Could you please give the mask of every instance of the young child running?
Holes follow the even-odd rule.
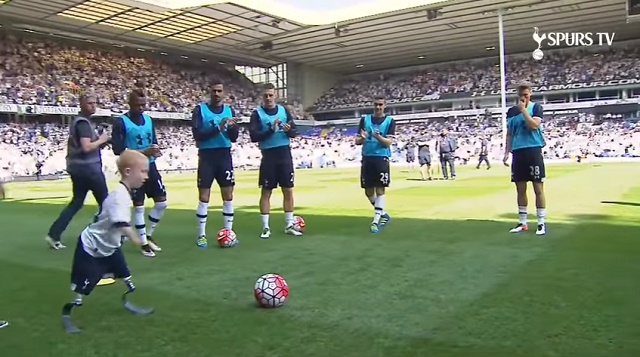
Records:
[[[68,333],[77,333],[82,331],[71,322],[71,312],[74,307],[83,306],[83,296],[88,296],[105,274],[123,280],[127,288],[122,298],[125,308],[134,314],[145,315],[153,312],[152,308],[139,308],[128,301],[128,295],[134,291],[135,287],[132,282],[130,272],[121,249],[124,240],[128,239],[139,247],[141,243],[140,238],[131,225],[131,192],[144,184],[148,177],[149,160],[146,156],[136,150],[126,150],[120,156],[117,164],[121,177],[120,184],[107,196],[93,222],[86,227],[80,235],[74,255],[71,276],[71,288],[77,295],[73,302],[65,304],[63,311],[63,326]]]

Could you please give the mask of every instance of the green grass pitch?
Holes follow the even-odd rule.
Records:
[[[507,232],[516,219],[515,194],[506,168],[497,166],[490,171],[461,168],[458,181],[415,182],[418,174],[394,169],[386,207],[394,220],[378,235],[367,233],[373,210],[359,188],[358,170],[317,170],[297,172],[296,211],[308,222],[306,235],[299,239],[282,235],[281,194],[273,195],[272,234],[271,240],[258,239],[261,226],[255,172],[237,172],[235,228],[241,244],[233,249],[199,249],[195,246],[197,198],[193,174],[165,175],[170,207],[154,236],[164,249],[155,260],[144,257],[128,244],[125,249],[137,288],[137,303],[157,308],[155,315],[139,317],[128,314],[120,305],[121,283],[98,288],[74,314],[74,320],[84,331],[82,335],[67,336],[61,326],[60,309],[73,296],[69,289],[69,270],[76,237],[95,211],[92,196],[64,235],[68,250],[50,252],[43,240],[49,225],[69,198],[69,181],[8,184],[9,200],[0,202],[0,298],[0,319],[8,319],[12,325],[0,331],[0,355],[21,357],[44,356],[227,357],[546,357],[628,357],[640,355],[640,241],[638,219],[640,212],[640,164],[572,165],[547,167],[548,236],[539,239],[532,231],[515,237]],[[287,304],[278,310],[257,309],[251,294],[256,277],[272,271],[283,275],[292,290]],[[211,238],[221,226],[218,189],[213,190],[208,229]],[[530,223],[535,223],[534,194],[530,192]]]

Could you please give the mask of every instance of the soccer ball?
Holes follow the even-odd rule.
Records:
[[[295,216],[293,220],[293,228],[300,232],[304,232],[306,225],[306,224],[303,218],[299,216]]]
[[[259,305],[264,308],[275,308],[284,305],[288,298],[289,290],[287,283],[279,274],[264,274],[256,281],[254,289],[254,296]]]
[[[236,234],[231,229],[223,228],[217,234],[217,239],[218,245],[222,248],[227,248],[232,247],[238,244],[239,242],[236,237]]]

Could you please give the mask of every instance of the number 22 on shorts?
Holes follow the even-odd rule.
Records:
[[[233,170],[226,170],[225,172],[226,180],[230,182],[234,182],[235,181],[235,177],[234,172]]]

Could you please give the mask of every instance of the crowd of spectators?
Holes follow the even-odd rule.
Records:
[[[497,58],[477,61],[445,64],[418,71],[389,74],[384,73],[344,79],[315,101],[315,107],[328,107],[369,101],[376,95],[383,95],[388,99],[399,99],[426,95],[500,89],[500,76]],[[569,84],[579,82],[605,81],[617,78],[640,78],[640,49],[633,47],[598,53],[574,51],[545,52],[545,57],[540,61],[535,61],[530,58],[508,57],[506,71],[507,87],[512,88],[525,79],[535,85]]]
[[[238,72],[218,64],[195,64],[191,62],[173,63],[149,56],[143,57],[141,52],[136,56],[116,48],[106,50],[101,48],[62,42],[50,42],[21,38],[0,32],[0,103],[66,106],[77,106],[81,92],[95,93],[100,108],[118,111],[126,110],[127,93],[136,86],[143,84],[149,94],[148,111],[189,112],[208,95],[208,89],[213,78],[223,81],[229,102],[239,115],[249,115],[251,109],[259,103],[260,93],[258,87]],[[289,107],[299,116],[303,116],[303,111],[298,100],[292,99]]]
[[[640,155],[640,133],[633,123],[616,120],[595,123],[593,115],[582,114],[575,116],[563,116],[545,119],[544,131],[547,144],[544,150],[545,157],[551,159],[574,158],[578,156],[599,156],[616,157]],[[39,168],[44,175],[64,172],[67,134],[68,130],[65,126],[50,124],[0,124],[0,177],[34,175]],[[397,131],[398,140],[393,149],[393,161],[403,163],[406,156],[405,145],[410,141],[426,140],[431,143],[432,151],[435,146],[435,137],[442,128],[448,128],[457,141],[459,147],[456,153],[462,163],[477,155],[481,139],[490,138],[490,159],[499,160],[503,154],[501,130],[497,121],[483,122],[467,120],[433,121],[421,124],[399,125]],[[353,135],[357,132],[356,127],[304,128],[301,136],[293,140],[292,149],[295,165],[300,168],[315,167],[330,163],[340,168],[359,163],[361,148],[354,145]],[[190,126],[186,123],[180,126],[158,126],[157,132],[160,145],[166,149],[157,163],[160,170],[191,170],[197,167],[197,150],[191,137]],[[250,142],[247,129],[242,128],[240,137],[232,149],[235,167],[248,169],[257,168],[261,155],[257,146]],[[103,152],[104,167],[107,172],[115,172],[115,157],[108,147]]]
[[[148,110],[186,112],[207,97],[207,87],[213,77],[224,80],[229,102],[241,116],[247,115],[260,101],[258,87],[237,71],[218,65],[181,65],[119,51],[17,38],[0,32],[0,103],[48,105],[77,105],[80,92],[87,91],[97,94],[99,107],[119,111],[126,110],[126,94],[137,84],[143,83],[150,94]],[[343,104],[367,100],[384,89],[388,98],[399,98],[424,94],[493,89],[498,80],[498,70],[492,59],[461,64],[444,65],[419,72],[394,75],[379,74],[364,80],[345,80],[318,100],[319,104]],[[602,54],[568,52],[550,53],[541,61],[510,59],[508,69],[510,84],[526,79],[536,84],[570,83],[578,81],[607,80],[620,76],[627,78],[640,78],[640,49],[616,49]],[[544,153],[547,158],[566,158],[579,155],[616,156],[635,155],[640,153],[635,125],[621,120],[595,121],[592,115],[581,114],[567,117],[545,118],[544,132],[548,143]],[[40,171],[43,175],[64,172],[67,135],[67,127],[57,124],[32,124],[0,123],[0,177],[32,175]],[[446,122],[435,120],[420,124],[398,126],[399,139],[394,148],[394,161],[402,163],[406,154],[405,145],[409,140],[427,140],[432,142],[440,129],[447,126],[458,141],[458,155],[463,162],[476,155],[480,138],[491,137],[491,158],[498,159],[502,156],[500,127],[496,121],[458,119]],[[292,143],[294,159],[298,168],[315,167],[329,163],[339,166],[359,163],[360,149],[353,144],[354,127],[310,128]],[[165,125],[158,121],[158,141],[166,149],[157,166],[165,170],[191,170],[197,166],[197,154],[188,123]],[[232,148],[236,167],[253,168],[259,164],[260,153],[256,145],[250,142],[248,134],[243,128],[238,143]],[[103,150],[105,170],[115,171],[115,157],[108,148]],[[288,107],[298,116],[302,116],[302,109],[296,101]]]
[[[213,77],[224,82],[230,103],[239,115],[247,115],[260,101],[259,88],[239,72],[219,64],[163,61],[162,57],[144,56],[142,52],[132,53],[116,48],[104,49],[96,46],[23,38],[0,32],[0,103],[76,106],[80,92],[90,91],[97,94],[99,107],[119,111],[126,109],[126,95],[136,84],[144,84],[150,94],[149,111],[190,112],[194,106],[208,96],[207,89]],[[437,65],[422,70],[399,73],[382,73],[344,79],[316,100],[315,106],[320,107],[369,101],[375,95],[384,94],[389,100],[440,93],[470,92],[476,90],[498,90],[500,79],[497,58]],[[599,53],[583,51],[549,51],[541,61],[534,61],[527,57],[508,57],[506,73],[509,87],[525,79],[536,85],[564,84],[623,78],[640,78],[640,49],[632,46]],[[298,118],[307,116],[298,99],[290,99],[288,105]]]

